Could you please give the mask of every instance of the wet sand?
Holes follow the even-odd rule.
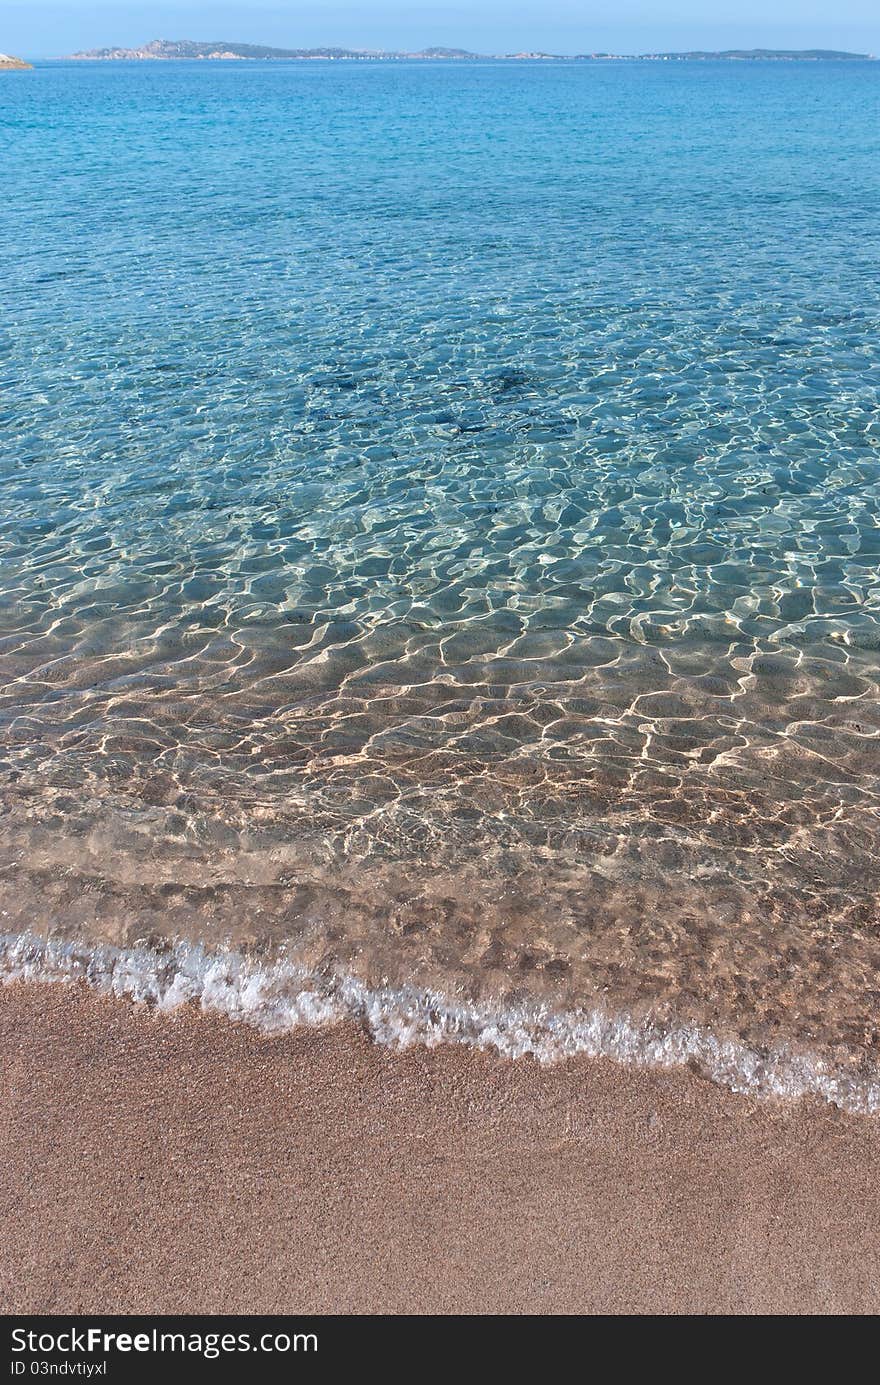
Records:
[[[349,1025],[273,1038],[192,1011],[161,1017],[74,987],[18,984],[0,988],[0,1048],[3,1082],[0,1122],[0,1308],[7,1312],[700,1313],[880,1312],[880,1123],[809,1101],[787,1107],[736,1096],[687,1072],[636,1072],[605,1061],[573,1060],[550,1069],[453,1048],[391,1053]]]

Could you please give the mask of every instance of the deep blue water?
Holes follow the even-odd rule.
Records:
[[[290,64],[50,64],[0,77],[0,259],[0,534],[5,813],[17,906],[71,869],[107,907],[52,893],[51,927],[132,941],[159,933],[301,947],[326,962],[470,987],[521,985],[576,1001],[597,993],[667,1013],[726,1015],[742,1035],[775,1027],[855,1043],[876,964],[876,834],[880,788],[880,64],[306,63]],[[157,882],[222,892],[171,906],[130,891]]]

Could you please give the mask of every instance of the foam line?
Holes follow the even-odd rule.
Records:
[[[702,1028],[665,1026],[599,1011],[554,1012],[545,1006],[503,1008],[461,1002],[419,987],[371,989],[353,977],[316,975],[288,960],[265,964],[233,951],[211,952],[198,945],[179,943],[163,951],[38,938],[31,934],[1,934],[0,939],[0,982],[83,982],[100,993],[123,997],[167,1013],[190,1003],[271,1034],[353,1019],[364,1025],[376,1042],[398,1049],[452,1043],[493,1050],[512,1058],[528,1055],[545,1064],[576,1055],[605,1057],[629,1066],[670,1068],[694,1064],[706,1077],[748,1096],[792,1099],[813,1095],[854,1114],[880,1114],[880,1071],[856,1073],[834,1066],[820,1055],[799,1054],[782,1047],[759,1052],[738,1041],[721,1039]]]

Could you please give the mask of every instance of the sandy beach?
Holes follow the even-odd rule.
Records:
[[[810,1101],[786,1106],[739,1097],[687,1072],[631,1071],[606,1061],[575,1060],[549,1068],[462,1049],[388,1051],[349,1025],[272,1037],[191,1010],[164,1017],[69,986],[15,984],[0,989],[2,1249],[0,1304],[5,1312],[634,1313],[876,1313],[880,1307],[880,1123]]]
[[[694,17],[611,15],[607,24],[525,3],[513,41],[510,8],[478,0],[458,31],[414,33],[416,6],[389,5],[378,34],[323,33],[324,49],[272,48],[235,34],[233,3],[225,39],[101,33],[89,6],[30,0],[0,42],[33,60],[33,72],[0,74],[3,187],[28,190],[4,204],[0,553],[0,1312],[26,1314],[396,1315],[880,1314],[880,275],[879,61],[838,43],[849,0],[805,24],[780,4],[778,38]]]

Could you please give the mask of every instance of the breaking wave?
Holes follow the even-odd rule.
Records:
[[[514,1058],[529,1055],[544,1064],[578,1055],[607,1058],[629,1066],[668,1068],[688,1066],[739,1094],[788,1099],[815,1096],[851,1113],[874,1115],[880,1112],[880,1071],[852,1073],[820,1056],[780,1047],[758,1051],[699,1027],[662,1025],[596,1009],[555,1012],[542,1005],[503,1008],[460,1001],[434,991],[415,987],[371,988],[352,977],[319,975],[289,961],[261,962],[234,951],[212,952],[199,945],[179,943],[160,951],[141,946],[129,949],[41,938],[31,934],[0,934],[0,978],[6,985],[14,981],[84,983],[100,993],[127,999],[167,1013],[190,1003],[271,1034],[351,1020],[362,1024],[376,1042],[399,1050],[418,1045],[460,1044]]]

